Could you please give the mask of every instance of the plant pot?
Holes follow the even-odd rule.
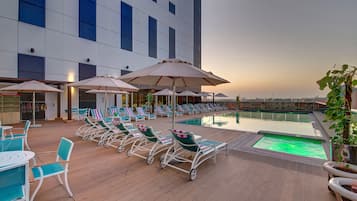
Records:
[[[357,145],[348,145],[332,144],[331,142],[331,157],[332,161],[343,161],[352,164],[357,165]]]
[[[357,145],[348,145],[349,157],[349,163],[356,165],[357,165]]]

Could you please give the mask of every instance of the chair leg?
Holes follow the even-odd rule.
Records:
[[[59,174],[58,176],[57,174],[57,178],[60,184],[63,185],[63,182]]]
[[[38,185],[37,186],[34,192],[33,191],[33,195],[31,197],[31,201],[33,201],[41,186],[43,182],[43,178],[41,178]]]
[[[64,175],[65,177],[65,183],[66,189],[67,191],[71,198],[72,196],[73,198],[73,193],[71,192],[68,182],[68,174],[67,176],[68,171],[65,171]]]
[[[26,135],[25,140],[25,145],[28,150],[31,150],[28,144],[28,140]]]

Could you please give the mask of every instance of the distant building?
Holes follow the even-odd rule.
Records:
[[[107,1],[99,0],[8,0],[0,2],[0,87],[25,80],[33,79],[42,81],[64,90],[64,94],[37,94],[36,116],[40,119],[54,119],[58,117],[67,118],[68,90],[66,84],[98,75],[109,75],[118,76],[156,63],[167,58],[178,58],[190,62],[199,67],[201,66],[201,0],[111,0]],[[80,107],[103,108],[103,96],[87,94],[82,90],[74,90],[71,95],[72,107],[76,108]],[[31,116],[32,107],[30,103],[32,96],[27,94],[20,94],[20,101],[21,110],[19,118],[28,120]],[[130,96],[119,96],[116,101],[111,97],[110,106],[115,102],[119,105],[125,104]],[[134,103],[144,103],[145,92],[134,94]]]
[[[240,110],[255,111],[278,112],[308,112],[325,110],[326,109],[326,105],[323,99],[268,99],[244,99],[240,101],[240,105],[239,106]]]

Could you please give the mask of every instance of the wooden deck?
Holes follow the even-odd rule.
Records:
[[[278,200],[285,201],[324,201],[335,200],[331,193],[327,190],[327,175],[321,168],[288,161],[235,151],[231,151],[227,157],[223,154],[219,154],[216,165],[211,159],[200,167],[198,173],[198,178],[193,182],[188,182],[188,175],[170,168],[160,169],[157,159],[150,167],[143,160],[136,157],[127,157],[125,153],[117,153],[114,149],[99,147],[94,143],[82,141],[79,137],[74,136],[74,132],[82,124],[76,121],[71,123],[55,122],[45,122],[42,128],[31,128],[29,135],[29,143],[33,151],[37,152],[55,150],[61,136],[67,137],[74,141],[75,145],[70,164],[69,182],[74,194],[74,198],[69,197],[64,189],[54,177],[46,179],[35,200],[44,201],[72,200],[109,201],[145,201],[177,201],[181,200],[194,201],[231,201],[235,200],[250,201],[274,201]],[[177,124],[177,128],[192,130],[207,138],[224,141],[231,143],[239,139],[244,133]],[[170,127],[170,121],[166,118],[160,118],[156,120],[146,121],[145,123],[163,131]],[[55,158],[48,156],[40,156],[41,162],[47,162]],[[31,182],[31,193],[38,183]]]

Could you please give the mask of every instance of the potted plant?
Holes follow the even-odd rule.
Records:
[[[329,121],[333,124],[329,127],[335,131],[335,136],[331,137],[332,157],[333,161],[348,162],[352,164],[357,164],[357,129],[352,129],[352,114],[351,110],[352,96],[352,92],[353,86],[357,85],[357,80],[354,79],[357,69],[356,67],[345,64],[341,69],[337,69],[329,70],[324,77],[317,81],[317,83],[322,91],[327,88],[329,89],[327,96],[327,109],[325,114],[326,118],[325,121]],[[357,128],[355,125],[354,128]]]

